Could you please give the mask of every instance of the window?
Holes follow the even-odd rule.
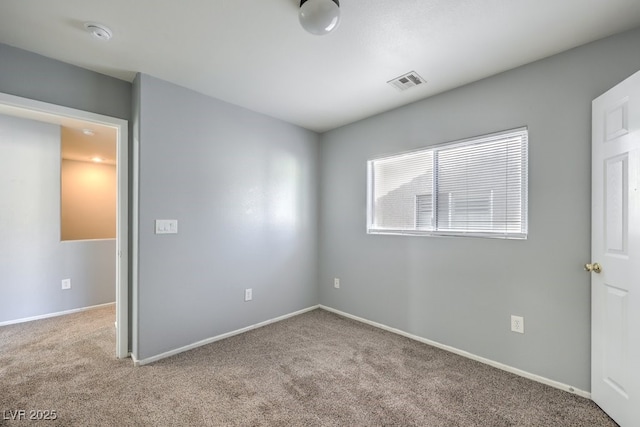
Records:
[[[499,238],[522,239],[527,238],[527,180],[528,158],[528,132],[526,128],[512,130],[439,145],[420,150],[368,161],[368,212],[367,233],[388,234],[469,236]]]

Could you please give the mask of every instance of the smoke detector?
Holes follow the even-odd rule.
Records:
[[[403,91],[416,86],[426,83],[426,81],[414,71],[405,74],[386,82],[400,91]]]
[[[84,24],[85,29],[94,37],[103,41],[109,41],[112,37],[112,31],[107,27],[101,24],[88,22]]]

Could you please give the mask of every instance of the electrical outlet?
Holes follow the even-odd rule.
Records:
[[[64,290],[71,289],[71,280],[69,279],[63,279],[61,282],[61,288]]]
[[[246,289],[245,290],[244,298],[245,302],[253,300],[252,299],[252,289],[250,288]]]
[[[511,315],[511,331],[524,334],[524,318],[520,316],[517,316]]]
[[[340,279],[338,278],[334,278],[334,288],[339,289],[340,287]]]

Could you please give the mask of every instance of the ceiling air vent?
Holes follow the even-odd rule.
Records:
[[[414,70],[410,72],[391,80],[387,82],[398,90],[401,91],[420,85],[427,82],[423,78],[418,75]]]

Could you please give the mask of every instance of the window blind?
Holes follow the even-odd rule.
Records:
[[[373,162],[374,184],[374,195],[375,203],[373,216],[374,220],[373,228],[381,230],[416,230],[416,198],[420,196],[431,195],[433,190],[433,153],[430,149],[383,159]],[[420,208],[425,210],[422,215],[428,216],[428,221],[430,226],[433,208],[430,202],[428,206],[423,200]]]
[[[412,152],[400,154],[369,161],[368,233],[420,234],[433,235],[461,235],[512,238],[527,238],[527,214],[528,133],[526,128],[522,128],[444,144]]]

